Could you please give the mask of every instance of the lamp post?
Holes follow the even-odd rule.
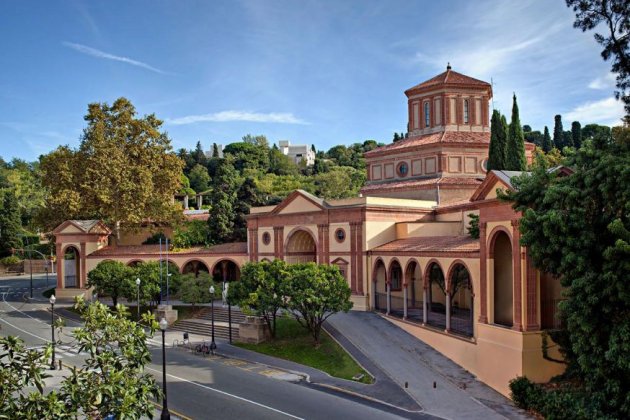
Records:
[[[50,297],[49,301],[51,305],[51,321],[52,343],[52,359],[50,368],[51,370],[55,370],[56,369],[55,362],[55,340],[54,319],[54,305],[56,301],[56,298],[54,294]]]
[[[168,267],[167,265],[167,270],[166,277],[167,275],[166,282],[166,293],[167,305],[171,304],[170,303],[169,290],[169,279],[172,274],[168,272]]]
[[[46,287],[48,287],[49,280],[48,279],[48,266],[45,267],[46,277]]]
[[[140,322],[140,287],[141,281],[138,277],[136,280],[137,290],[137,322]]]
[[[165,331],[168,326],[168,324],[165,318],[162,318],[159,323],[159,325],[162,335],[162,356],[163,368],[163,394],[161,418],[163,420],[170,420],[170,413],[168,409],[167,402],[167,396],[166,373],[166,368],[165,345]]]
[[[210,286],[209,290],[211,297],[211,325],[212,323],[211,332],[211,339],[210,350],[214,356],[214,352],[217,347],[215,341],[215,333],[214,312],[214,296],[215,290],[214,286]]]

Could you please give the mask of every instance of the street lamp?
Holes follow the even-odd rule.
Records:
[[[211,340],[210,349],[213,355],[215,350],[217,346],[215,342],[215,333],[214,312],[214,296],[215,290],[214,286],[210,285],[209,290],[211,297],[211,322],[212,326],[211,331]]]
[[[163,368],[163,397],[162,404],[163,406],[161,414],[161,420],[170,420],[170,413],[168,409],[167,402],[167,396],[166,373],[166,368],[165,345],[165,331],[168,326],[168,323],[165,318],[162,318],[159,323],[159,325],[162,335],[162,356]]]
[[[166,276],[167,276],[166,283],[166,293],[167,305],[171,304],[170,303],[169,290],[169,279],[172,274],[167,271]],[[168,267],[167,265],[167,269],[168,271]]]
[[[137,290],[137,322],[140,322],[140,287],[141,281],[138,277],[136,280]]]
[[[56,369],[55,364],[55,339],[54,318],[54,305],[56,301],[56,298],[54,294],[49,298],[49,301],[51,305],[51,320],[52,342],[52,359],[50,368],[51,370],[55,370]]]

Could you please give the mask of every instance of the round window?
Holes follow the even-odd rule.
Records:
[[[264,232],[262,238],[263,244],[268,245],[271,241],[271,237],[269,233],[270,232]]]
[[[487,172],[488,168],[487,169],[488,163],[488,159],[484,159],[481,163],[481,167],[483,172]]]
[[[344,242],[346,234],[344,229],[340,228],[335,231],[335,237],[337,241],[337,242],[341,243]]]
[[[397,165],[397,172],[400,177],[404,177],[407,176],[408,172],[408,166],[406,162],[402,162]]]

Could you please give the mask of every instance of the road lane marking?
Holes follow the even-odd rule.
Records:
[[[50,342],[50,340],[37,335],[23,329],[11,323],[3,318],[0,318],[0,322],[3,322],[12,327],[20,331],[37,338],[46,342]]]
[[[278,413],[294,419],[300,420],[304,420],[304,419],[263,404],[224,391],[201,384],[197,382],[192,381],[167,373],[167,377],[168,376],[177,380],[189,383],[205,389],[207,389],[218,393],[224,395],[264,408]],[[148,367],[145,369],[153,371],[162,375],[162,371]]]
[[[3,295],[3,302],[9,306],[14,310],[36,321],[44,324],[48,324],[38,319],[33,317],[18,309],[6,301],[6,295]]]

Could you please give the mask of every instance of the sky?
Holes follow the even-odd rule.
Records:
[[[0,1],[0,157],[6,160],[15,157],[31,161],[61,145],[79,146],[88,103],[113,101],[122,95],[132,101],[140,115],[155,113],[172,140],[173,149],[194,148],[198,140],[207,151],[213,143],[228,144],[249,133],[266,135],[270,142],[287,139],[294,144],[314,144],[318,150],[371,139],[390,143],[394,132],[406,131],[407,105],[403,91],[444,71],[448,61],[454,70],[493,83],[495,107],[510,117],[512,93],[517,95],[522,123],[542,131],[546,124],[552,131],[554,114],[561,114],[566,130],[574,119],[583,123],[617,124],[624,107],[614,99],[614,80],[609,63],[603,61],[593,35],[573,28],[574,15],[563,0],[474,0],[417,1],[411,0],[320,0],[132,1],[44,0],[38,1]]]

